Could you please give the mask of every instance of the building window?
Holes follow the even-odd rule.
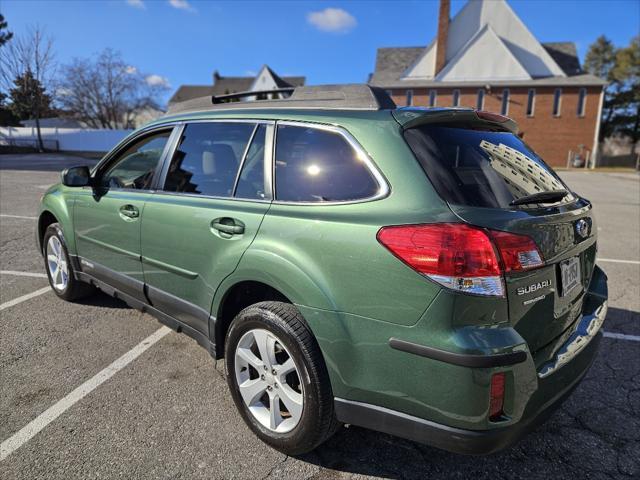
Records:
[[[510,94],[509,89],[504,89],[502,93],[502,97],[501,114],[504,115],[508,115],[509,105],[509,96]]]
[[[561,99],[562,91],[560,88],[556,88],[554,92],[553,105],[553,116],[560,116],[561,112]]]
[[[429,93],[429,106],[431,107],[435,107],[437,104],[437,91],[435,90],[431,90]]]
[[[413,104],[413,90],[407,90],[406,93],[406,105],[408,106],[412,106]]]
[[[452,104],[454,107],[458,107],[460,103],[460,90],[456,89],[457,90],[453,90],[452,99]]]
[[[534,116],[535,102],[535,96],[536,94],[535,89],[529,89],[528,94],[527,103],[526,114],[529,118]]]
[[[484,89],[479,89],[477,93],[477,100],[476,109],[479,110],[483,110],[484,108],[484,99],[485,93]]]
[[[580,88],[579,91],[577,110],[577,115],[582,118],[585,114],[586,94],[586,88]]]

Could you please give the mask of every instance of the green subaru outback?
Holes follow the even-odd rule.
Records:
[[[385,92],[365,85],[297,87],[287,99],[231,102],[242,94],[186,101],[164,117],[132,133],[92,168],[69,168],[42,199],[36,235],[51,285],[58,296],[71,302],[101,289],[193,338],[216,358],[224,358],[231,396],[248,427],[266,443],[290,455],[314,449],[344,424],[353,424],[461,453],[486,454],[506,447],[543,420],[580,382],[596,355],[607,308],[607,278],[596,264],[596,230],[591,203],[577,195],[518,137],[515,122],[496,114],[460,108],[397,108]]]

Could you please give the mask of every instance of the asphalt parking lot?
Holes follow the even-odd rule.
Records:
[[[601,351],[587,377],[572,396],[550,420],[509,450],[487,457],[464,457],[356,427],[345,428],[313,453],[294,459],[269,448],[250,433],[236,412],[218,363],[217,368],[209,354],[188,337],[165,330],[156,320],[102,294],[78,304],[64,303],[48,290],[42,260],[34,245],[35,216],[39,198],[48,186],[57,181],[62,162],[58,157],[1,155],[0,160],[0,382],[0,479],[67,478],[207,478],[211,479],[322,478],[478,478],[640,478],[640,177],[636,174],[565,172],[561,174],[573,189],[594,202],[599,232],[599,263],[609,276],[610,306]],[[66,159],[67,164],[77,164],[77,159]]]

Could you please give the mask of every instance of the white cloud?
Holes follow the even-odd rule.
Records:
[[[195,12],[195,8],[187,1],[189,0],[169,0],[169,4],[174,8],[192,12]]]
[[[246,70],[245,73],[246,76],[256,76],[257,74],[257,72],[252,70]]]
[[[126,0],[126,2],[129,6],[140,9],[145,9],[146,7],[143,1],[144,0]]]
[[[125,73],[130,74],[136,74],[138,70],[137,69],[135,66],[132,66],[130,65],[125,68]]]
[[[159,76],[161,75],[152,74],[145,77],[145,79],[146,83],[150,86],[158,86],[168,88],[170,87],[170,83],[166,77]]]
[[[346,33],[354,28],[358,24],[355,18],[345,10],[338,8],[327,8],[321,11],[311,12],[307,14],[307,21],[320,30],[323,31],[335,33]]]

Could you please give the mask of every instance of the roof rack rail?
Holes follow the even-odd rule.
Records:
[[[230,109],[313,109],[372,110],[395,109],[396,105],[385,90],[365,84],[337,84],[333,85],[305,86],[295,87],[288,98],[280,99],[246,101],[229,103],[224,100],[260,95],[260,93],[277,92],[290,89],[280,89],[265,91],[243,92],[213,97],[209,96],[197,98],[170,105],[168,114],[202,111],[212,111]]]
[[[295,87],[287,87],[285,88],[281,88],[269,90],[253,91],[246,91],[227,94],[215,96],[215,95],[211,97],[212,104],[216,104],[227,103],[226,101],[236,99],[252,96],[256,97],[262,95],[270,94],[291,93],[295,90]]]

